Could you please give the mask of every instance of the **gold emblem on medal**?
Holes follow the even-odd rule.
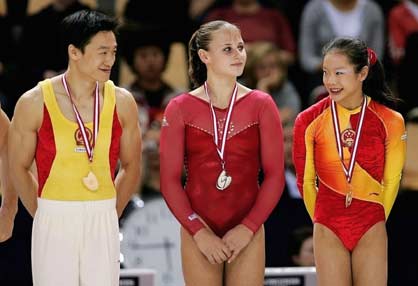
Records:
[[[346,147],[351,147],[354,143],[355,138],[356,134],[356,133],[353,129],[349,128],[346,128],[341,134],[341,141],[343,146]]]

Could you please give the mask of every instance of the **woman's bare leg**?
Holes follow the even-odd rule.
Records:
[[[181,248],[182,262],[183,274],[186,286],[223,286],[223,273],[224,263],[220,264],[210,264],[206,257],[201,253],[192,237],[182,226],[181,231]]]
[[[325,226],[316,222],[314,225],[314,252],[317,275],[318,286],[333,286],[337,285],[342,286],[352,286],[351,261],[350,252],[345,247],[335,233]]]
[[[229,264],[225,262],[225,286],[264,286],[265,258],[265,246],[264,227],[261,227],[254,235],[250,243],[241,252],[234,261]]]
[[[385,224],[383,221],[376,224],[367,231],[362,237],[355,248],[352,253],[352,263],[354,286],[387,286],[387,237]]]

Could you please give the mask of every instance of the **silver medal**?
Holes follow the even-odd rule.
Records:
[[[226,171],[224,170],[222,170],[222,171],[218,177],[216,185],[216,188],[221,191],[226,189],[230,185],[232,181],[232,177],[227,175]]]

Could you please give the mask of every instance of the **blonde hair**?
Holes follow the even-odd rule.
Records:
[[[265,57],[270,54],[274,54],[276,59],[276,63],[279,68],[283,70],[286,75],[287,71],[287,65],[281,60],[280,55],[280,49],[275,45],[269,42],[258,42],[251,44],[247,52],[247,61],[244,72],[243,79],[246,85],[251,88],[255,88],[258,80],[255,74],[255,70],[258,63]]]

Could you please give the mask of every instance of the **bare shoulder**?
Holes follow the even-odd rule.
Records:
[[[38,85],[27,91],[19,98],[18,103],[34,105],[33,107],[35,107],[36,109],[36,105],[42,106],[44,102],[41,88],[39,85]]]
[[[132,94],[126,89],[121,87],[115,86],[115,90],[116,102],[117,106],[119,104],[131,104],[135,103],[135,101]]]
[[[133,96],[127,89],[115,86],[116,107],[117,111],[122,124],[125,122],[130,121],[136,117],[137,118],[138,117],[137,112],[138,114],[136,103]]]
[[[19,99],[16,104],[13,119],[18,118],[22,120],[26,121],[26,124],[31,125],[33,124],[39,127],[43,116],[43,108],[44,102],[41,87],[38,85],[33,88],[25,92]]]

